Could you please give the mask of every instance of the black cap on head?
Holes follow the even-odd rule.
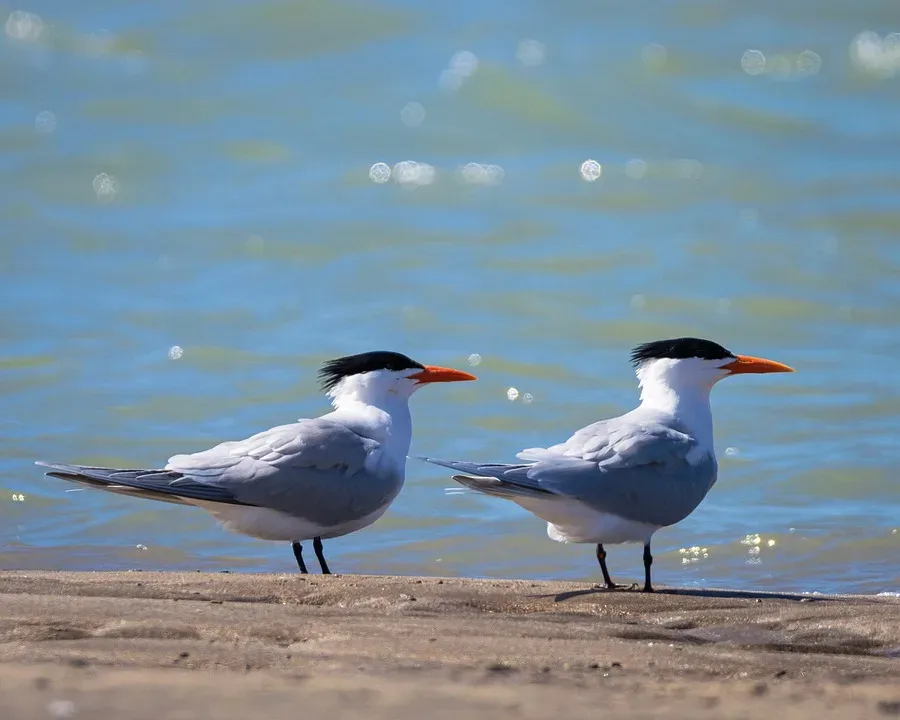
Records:
[[[634,348],[631,354],[631,361],[636,367],[646,362],[657,359],[680,359],[697,358],[707,360],[723,360],[737,357],[733,353],[717,343],[707,340],[696,338],[676,338],[645,343]]]
[[[423,365],[400,353],[388,351],[373,351],[334,359],[326,362],[318,373],[323,390],[328,391],[344,378],[363,373],[381,370],[398,371],[410,369],[424,369]]]

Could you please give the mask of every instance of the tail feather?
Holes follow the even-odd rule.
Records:
[[[480,463],[440,459],[422,456],[415,456],[416,458],[433,464],[445,467],[471,475],[483,477],[498,477],[504,475],[513,471],[527,469],[529,464]]]
[[[470,489],[489,495],[511,499],[524,498],[543,498],[554,497],[553,493],[539,487],[528,475],[531,464],[476,463],[460,461],[446,460],[424,457],[417,458],[463,473],[452,475],[452,479]]]
[[[216,502],[237,503],[233,496],[224,489],[198,482],[178,472],[160,469],[129,470],[38,461],[34,464],[48,468],[46,475],[119,494],[135,497],[140,497],[174,504],[193,505],[192,500],[207,500]]]
[[[553,494],[540,489],[525,487],[507,482],[493,477],[476,477],[464,475],[453,475],[452,479],[466,487],[484,494],[513,500],[524,497],[545,499]]]

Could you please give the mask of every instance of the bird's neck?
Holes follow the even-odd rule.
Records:
[[[703,383],[697,383],[693,378],[687,379],[661,373],[647,373],[643,375],[639,371],[638,375],[641,387],[641,407],[669,415],[694,437],[703,449],[712,452],[713,448],[713,423],[710,404],[710,395],[711,387]]]
[[[330,414],[331,419],[339,421],[363,436],[368,437],[382,444],[383,449],[394,458],[404,463],[410,447],[412,431],[412,423],[408,397],[398,393],[379,391],[384,390],[361,384],[352,384],[345,380],[331,395],[334,412]]]

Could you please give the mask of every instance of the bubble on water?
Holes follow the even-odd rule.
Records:
[[[646,66],[652,69],[657,70],[664,68],[667,63],[668,57],[668,53],[667,49],[664,45],[657,43],[651,43],[642,48],[641,54],[642,60]]]
[[[750,534],[745,536],[745,538],[740,541],[741,544],[746,545],[754,546],[760,544],[761,538],[759,534]]]
[[[643,179],[646,174],[648,166],[646,162],[643,160],[635,158],[628,161],[625,166],[625,173],[628,178],[634,180],[638,180]]]
[[[776,540],[774,539],[769,539],[767,542],[768,547],[774,547],[776,544]]]
[[[789,533],[794,533],[796,532],[796,528],[792,527],[789,528]]]
[[[898,534],[898,528],[897,530],[896,528],[892,530],[892,534],[894,535]]]
[[[145,545],[145,544],[139,543],[135,546],[137,550],[144,551],[148,550],[148,546]]]
[[[646,306],[646,297],[642,294],[634,294],[630,299],[630,304],[633,309],[641,309]]]
[[[530,393],[524,393],[522,396],[522,402],[526,404],[532,403],[534,399],[533,395]]]
[[[448,69],[458,74],[463,77],[471,77],[476,71],[479,65],[479,61],[475,54],[467,50],[456,52],[451,58]]]
[[[821,70],[822,61],[821,57],[814,51],[810,50],[804,50],[798,56],[795,63],[797,72],[803,76],[808,76],[817,74]]]
[[[49,110],[45,110],[38,113],[35,118],[34,123],[35,131],[41,134],[51,134],[55,131],[57,124],[57,120],[55,114]]]
[[[369,177],[375,184],[382,184],[388,182],[391,177],[391,167],[387,164],[383,162],[375,162],[370,168],[369,173]]]
[[[498,185],[502,180],[505,175],[505,170],[499,165],[475,163],[477,162],[471,162],[462,167],[459,171],[462,178],[465,182],[473,184],[490,185]]]
[[[682,556],[682,564],[696,564],[702,559],[708,559],[709,556],[708,549],[700,546],[691,546],[693,547],[679,549],[679,552]]]
[[[100,173],[93,178],[92,185],[97,196],[98,200],[108,201],[113,199],[118,192],[119,188],[119,183],[116,177],[110,174],[104,173]]]
[[[13,492],[12,497],[13,502],[24,502],[26,497],[22,494],[18,494],[14,493]]]
[[[530,39],[524,39],[518,45],[516,55],[517,60],[523,65],[532,67],[542,65],[545,59],[546,51],[545,45],[536,40]]]
[[[752,76],[764,74],[766,70],[766,57],[762,51],[754,49],[746,50],[741,59],[741,68],[747,74]]]
[[[725,451],[725,454],[729,456],[735,456],[739,454],[739,450],[735,447],[727,447]]]
[[[421,125],[426,116],[426,111],[423,105],[418,102],[409,102],[401,109],[400,114],[401,120],[404,125],[411,127]]]
[[[439,78],[439,86],[442,90],[450,92],[458,90],[462,85],[464,78],[451,70],[447,69],[442,72]]]
[[[184,356],[184,351],[182,347],[177,345],[173,345],[168,352],[168,357],[172,360],[179,360]]]
[[[54,717],[59,718],[68,718],[74,716],[76,711],[75,703],[69,700],[61,700],[57,699],[48,703],[47,708],[48,712]]]
[[[15,40],[26,41],[36,41],[42,33],[44,28],[44,23],[41,17],[36,14],[21,10],[14,10],[8,17],[5,23],[5,29],[7,36]]]
[[[509,401],[515,401],[519,396],[519,391],[515,387],[511,387],[507,390],[506,395]]]
[[[454,91],[459,89],[465,80],[473,75],[477,70],[479,63],[478,58],[470,51],[464,50],[456,53],[452,56],[448,68],[441,73],[439,80],[439,86],[446,91]]]
[[[593,182],[599,179],[602,174],[602,167],[600,163],[593,159],[589,159],[582,162],[579,171],[583,180],[587,182]]]
[[[891,33],[882,39],[877,33],[870,31],[863,31],[856,35],[851,42],[849,52],[852,63],[862,72],[882,78],[890,78],[900,70],[900,33]]]
[[[436,176],[436,171],[434,167],[426,163],[420,163],[416,161],[403,161],[394,165],[391,175],[396,183],[409,187],[415,187],[432,184],[435,180]]]
[[[482,361],[482,356],[477,353],[473,353],[468,356],[468,362],[470,366],[478,366]]]

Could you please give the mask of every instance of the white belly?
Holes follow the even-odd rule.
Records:
[[[560,499],[516,498],[517,503],[548,523],[547,533],[551,539],[561,542],[572,543],[613,544],[638,542],[647,543],[660,526],[622,518],[615,515],[599,512],[576,500]]]
[[[373,513],[346,523],[327,527],[275,510],[258,507],[199,501],[192,503],[206,510],[218,519],[224,528],[230,531],[265,540],[278,541],[299,542],[319,537],[325,539],[337,537],[357,531],[377,521],[387,510],[389,503]]]

